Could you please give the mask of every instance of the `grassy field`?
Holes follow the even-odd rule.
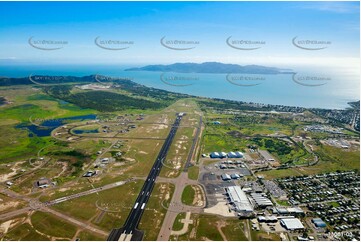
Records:
[[[47,163],[42,167],[33,171],[28,171],[25,176],[21,174],[14,176],[15,177],[11,180],[15,183],[14,184],[11,188],[13,190],[17,192],[23,193],[27,193],[34,189],[36,189],[34,184],[41,178],[45,177],[46,178],[51,179],[57,176],[62,170],[62,165],[54,161],[50,161]]]
[[[85,221],[91,220],[91,222],[107,230],[111,230],[112,228],[121,226],[123,225],[134,202],[143,184],[142,180],[141,181],[131,182],[124,185],[97,193],[67,201],[53,206],[53,208],[75,218]],[[94,223],[97,219],[97,214],[101,211],[97,208],[96,204],[101,207],[110,209],[112,212],[107,213],[98,223]],[[79,209],[80,206],[83,209]]]
[[[78,150],[90,156],[91,156],[94,160],[97,156],[96,152],[104,148],[105,148],[109,147],[112,142],[111,140],[97,139],[83,139],[79,141],[67,144],[70,145],[68,146],[76,150]]]
[[[40,232],[48,235],[64,239],[70,239],[75,235],[77,228],[73,225],[61,220],[60,219],[49,214],[44,212],[36,211],[31,217],[31,222],[35,229]]]
[[[326,145],[317,146],[316,152],[320,157],[320,161],[316,165],[304,167],[285,169],[266,171],[257,173],[257,174],[265,176],[266,179],[271,179],[292,176],[310,175],[324,173],[334,172],[338,170],[354,170],[352,169],[360,170],[360,155],[359,151],[350,151]]]
[[[37,151],[51,143],[51,138],[47,137],[38,138],[34,137],[30,138],[27,131],[18,129],[11,125],[0,125],[0,159],[1,163],[6,163],[22,159],[27,159],[37,155]]]
[[[196,231],[196,236],[197,240],[206,240],[223,241],[223,239],[221,235],[218,230],[217,226],[218,218],[212,216],[202,215],[203,216],[199,216]]]
[[[99,235],[96,235],[91,233],[87,231],[82,231],[78,233],[77,238],[79,238],[81,242],[82,241],[102,241],[108,239],[105,237],[99,237]]]
[[[246,141],[248,140],[236,138],[226,134],[218,133],[209,133],[207,131],[203,137],[203,145],[201,153],[210,153],[216,151],[225,151],[223,152],[232,151],[243,151],[246,149],[246,145],[250,142]]]
[[[288,201],[284,200],[278,200],[276,199],[277,204],[281,206],[290,206],[290,203]]]
[[[163,140],[129,140],[125,147],[126,153],[124,156],[125,158],[135,162],[135,164],[131,166],[127,172],[127,175],[132,176],[147,176],[149,172],[155,161],[160,149],[164,142]]]
[[[30,118],[32,120],[41,119],[43,120],[91,114],[97,113],[93,110],[89,109],[83,109],[68,103],[64,103],[45,94],[41,90],[25,88],[9,88],[0,90],[0,96],[4,96],[13,103],[6,105],[0,107],[0,110],[2,114],[0,118],[0,162],[8,162],[20,159],[25,159],[35,155],[38,150],[49,144],[51,137],[28,137],[28,130],[24,130],[14,127],[18,124],[23,123],[29,123]]]
[[[288,169],[284,169],[265,171],[256,173],[257,175],[261,175],[265,177],[265,179],[272,179],[284,177],[295,176],[299,176],[304,175],[295,168],[290,168]]]
[[[199,172],[199,167],[197,166],[193,166],[189,168],[188,171],[188,178],[194,180],[198,180]]]
[[[177,236],[171,236],[171,240],[185,241],[192,240],[204,241],[207,240],[220,241],[224,241],[224,239],[231,241],[246,241],[247,239],[243,232],[243,224],[240,220],[236,219],[227,219],[221,218],[217,216],[212,215],[208,215],[192,214],[191,219],[193,220],[193,224],[190,224],[187,233],[183,235]],[[225,238],[222,237],[220,230],[225,236]]]
[[[354,170],[352,169],[360,170],[360,155],[359,151],[350,151],[326,145],[322,145],[316,149],[316,153],[320,156],[320,161],[314,166],[298,168],[297,170],[306,175],[310,175],[314,174],[334,172],[340,170],[340,171],[345,170]]]
[[[131,137],[140,138],[138,137],[147,138],[157,138],[161,139],[166,138],[170,130],[170,126],[169,125],[161,124],[146,124],[138,123],[140,124],[136,124],[136,128],[135,129],[131,129],[128,133],[122,134],[118,134],[117,137]],[[164,120],[157,120],[154,122],[161,122]]]
[[[184,189],[182,193],[182,203],[188,205],[192,205],[193,203],[193,202],[195,195],[195,190],[193,189],[191,185],[187,185]]]
[[[8,232],[4,237],[3,239],[6,240],[25,241],[47,241],[50,239],[47,237],[42,235],[35,231],[35,229],[28,223],[24,223],[22,224],[17,226],[9,231]]]
[[[186,213],[182,212],[184,213],[179,213],[175,219],[172,229],[174,231],[178,231],[182,229],[184,225],[184,224],[180,221],[186,217]]]
[[[0,214],[1,214],[17,210],[18,209],[25,207],[28,204],[24,201],[20,200],[9,197],[3,194],[0,194],[1,208]]]
[[[244,227],[243,229],[244,223],[237,219],[228,219],[227,222],[226,226],[223,226],[221,229],[222,231],[225,235],[228,241],[246,241],[248,240],[246,236],[244,234]]]
[[[323,161],[331,161],[333,168],[336,169],[336,167],[341,170],[354,169],[360,169],[360,154],[359,150],[355,151],[351,151],[342,149],[327,145],[323,145],[318,147],[317,146],[316,152],[320,155],[320,159]]]

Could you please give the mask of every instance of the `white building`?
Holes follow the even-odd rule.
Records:
[[[213,152],[210,154],[210,158],[223,158],[227,157],[227,153],[223,152]]]
[[[227,155],[228,158],[243,158],[244,156],[242,152],[238,151],[234,152],[229,152]]]
[[[254,201],[258,207],[262,207],[273,206],[273,204],[270,199],[267,198],[266,194],[262,193],[251,193],[251,196]]]
[[[230,186],[226,188],[227,193],[229,197],[230,202],[234,205],[236,211],[239,212],[244,212],[249,213],[253,212],[253,207],[250,202],[245,192],[241,190],[242,189],[238,186]]]
[[[304,227],[302,223],[299,219],[295,218],[284,218],[280,220],[281,225],[285,227],[288,230],[300,230],[304,229]]]

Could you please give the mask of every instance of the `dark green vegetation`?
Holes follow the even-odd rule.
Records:
[[[29,77],[16,78],[0,77],[0,86],[4,86],[23,85],[33,85],[37,83],[46,85],[53,84],[62,84],[81,83],[94,82],[94,76],[75,77],[71,76],[47,76],[33,75],[35,76],[31,76],[31,81]]]
[[[255,142],[258,146],[265,147],[270,153],[274,152],[280,155],[286,155],[290,153],[291,153],[292,149],[286,142],[278,140],[268,139],[257,138],[253,138],[252,141]]]
[[[166,107],[165,102],[157,101],[152,101],[142,98],[137,98],[126,95],[113,92],[105,91],[92,91],[80,92],[72,94],[68,88],[70,86],[54,86],[46,91],[50,94],[55,97],[77,105],[84,108],[89,108],[107,112],[115,111],[119,111],[129,109],[157,109]]]
[[[252,138],[251,141],[257,145],[260,148],[266,149],[266,150],[280,159],[280,161],[287,163],[292,163],[294,162],[301,157],[307,155],[307,151],[304,150],[297,145],[284,141],[284,140],[268,138],[261,138],[255,137],[257,138]]]
[[[65,149],[48,152],[47,155],[49,155],[54,158],[62,162],[66,162],[71,165],[72,169],[71,168],[72,171],[71,176],[77,176],[82,170],[83,164],[86,162],[90,162],[91,158],[83,152],[66,148]]]

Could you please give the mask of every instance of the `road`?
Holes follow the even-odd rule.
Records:
[[[182,118],[182,114],[177,114],[175,121],[164,143],[148,176],[136,200],[134,205],[129,214],[124,226],[121,228],[112,230],[107,240],[109,241],[128,240],[142,240],[143,234],[141,231],[137,230],[137,227],[139,223],[145,207],[149,199],[151,193],[155,184],[155,180],[159,174],[163,164],[164,159],[165,159],[171,144],[174,138]]]
[[[37,210],[45,212],[50,213],[82,228],[91,231],[105,237],[108,233],[90,223],[86,222],[80,221],[69,216],[56,211],[49,208],[48,206],[61,202],[74,198],[81,195],[85,195],[90,191],[84,192],[79,195],[74,196],[74,195],[69,196],[64,200],[60,199],[60,200],[54,203],[53,202],[43,203],[35,199],[17,193],[8,189],[0,188],[0,193],[4,194],[10,197],[28,202],[29,202],[29,206],[6,213],[0,215],[0,221],[4,221],[20,215],[26,213]],[[124,184],[124,182],[118,182],[118,183],[111,184],[104,186],[104,189],[109,189],[115,186],[119,186],[122,183]],[[89,193],[94,193],[93,188]],[[103,190],[103,187],[99,189]]]

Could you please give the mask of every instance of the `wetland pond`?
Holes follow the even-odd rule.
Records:
[[[28,122],[17,125],[16,128],[23,129],[25,129],[29,131],[29,137],[33,137],[35,135],[39,137],[41,137],[50,136],[52,131],[57,128],[71,121],[80,121],[91,120],[95,120],[97,116],[93,114],[92,114],[87,115],[75,116],[70,117],[54,119],[47,119],[43,121],[38,125],[32,124]]]

